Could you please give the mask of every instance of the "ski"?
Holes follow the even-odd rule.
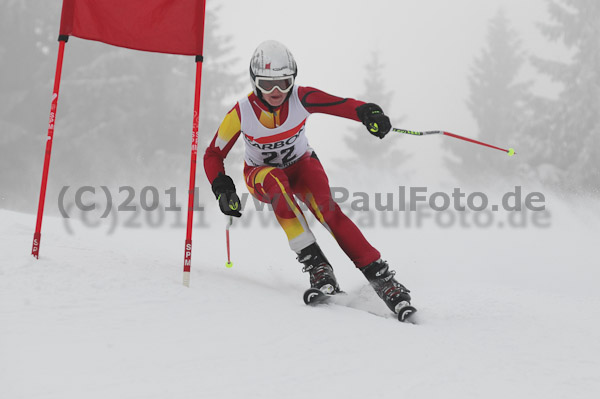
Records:
[[[315,305],[329,302],[332,296],[324,293],[320,290],[315,288],[310,288],[304,292],[303,299],[306,305],[314,306]]]
[[[413,324],[417,324],[413,316],[417,311],[418,310],[414,307],[410,305],[407,305],[400,308],[397,313],[398,320],[401,322],[408,322]]]
[[[318,289],[310,288],[304,292],[303,299],[305,304],[311,306],[315,306],[323,304],[336,304],[342,306],[347,306],[335,300],[335,296],[343,294],[343,293],[334,294],[332,295],[324,293]],[[406,323],[417,324],[415,318],[413,317],[417,310],[416,308],[408,304],[400,308],[396,314],[397,319],[401,322]],[[371,313],[380,316],[382,316],[375,313]]]

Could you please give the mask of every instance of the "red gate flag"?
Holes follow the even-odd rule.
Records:
[[[186,55],[202,55],[204,24],[204,0],[63,0],[60,35],[74,36],[84,39],[99,41],[113,45],[132,49],[155,52]]]
[[[203,46],[206,0],[63,0],[59,39],[59,48],[50,115],[36,225],[32,247],[32,254],[35,258],[39,257],[42,223],[53,138],[65,45],[71,35],[84,39],[99,41],[116,46],[145,51],[195,56],[196,68],[196,79],[190,171],[190,185],[188,197],[188,211],[184,263],[184,285],[189,286],[190,277],[192,242],[192,233],[199,122],[202,67],[203,63]]]

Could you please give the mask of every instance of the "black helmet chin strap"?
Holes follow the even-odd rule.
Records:
[[[273,107],[264,100],[262,91],[261,91],[257,86],[255,90],[258,98],[261,102],[262,104],[266,106],[271,113],[273,113]]]

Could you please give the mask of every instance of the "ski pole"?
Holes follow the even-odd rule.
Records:
[[[444,131],[413,131],[402,129],[392,128],[392,131],[404,134],[414,135],[419,136],[436,134],[440,134],[459,139],[491,148],[499,150],[505,152],[510,156],[517,154],[513,148],[506,149],[498,147],[479,141]]]
[[[233,221],[233,217],[229,215],[228,221],[226,225],[226,238],[227,256],[226,268],[230,268],[234,265],[233,264],[230,259],[230,238],[229,231]]]

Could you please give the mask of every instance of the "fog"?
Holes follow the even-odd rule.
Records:
[[[532,59],[570,63],[577,60],[577,46],[595,35],[594,23],[575,44],[560,40],[568,31],[548,36],[540,27],[557,22],[548,11],[549,1],[390,1],[277,1],[208,1],[199,158],[228,109],[251,89],[246,66],[255,46],[265,39],[276,39],[290,47],[299,65],[297,84],[316,87],[332,94],[380,103],[396,127],[414,130],[444,130],[517,150],[516,157],[444,136],[414,137],[390,133],[383,142],[373,138],[356,122],[314,114],[308,124],[307,136],[327,169],[333,185],[355,191],[395,192],[400,185],[429,186],[431,191],[459,188],[504,193],[522,185],[549,193],[584,196],[596,203],[598,192],[598,159],[596,155],[599,129],[596,86],[592,102],[573,103],[566,114],[586,116],[580,125],[569,115],[551,118],[562,105],[558,98],[586,97],[589,84],[571,87],[545,72]],[[87,186],[134,187],[137,193],[145,186],[155,186],[161,194],[175,186],[183,199],[188,177],[194,78],[193,57],[149,54],[73,38],[67,43],[49,181],[47,213],[58,214],[58,197],[61,189]],[[61,1],[1,1],[2,19],[0,122],[3,131],[0,141],[0,208],[34,213],[37,207],[52,83],[58,45],[57,38]],[[477,73],[477,60],[503,44],[489,32],[497,15],[503,15],[503,28],[512,31],[521,58],[512,76],[502,79]],[[241,141],[225,164],[228,171],[241,186]],[[212,203],[212,195],[199,161],[197,184],[201,203]],[[596,74],[584,77],[598,83],[598,49],[594,56],[579,61]],[[499,91],[502,85],[527,85],[526,90],[508,100]],[[348,137],[362,135],[365,147],[362,152],[348,150]],[[507,108],[496,116],[484,112],[477,115],[474,106],[490,100],[489,109]],[[579,13],[582,27],[597,16],[598,7]],[[501,126],[494,121],[515,120],[512,126]],[[477,98],[476,86],[489,91]],[[350,166],[355,170],[352,175],[343,172]],[[379,85],[369,84],[375,74]],[[391,94],[388,102],[383,91]]]
[[[377,0],[279,1],[207,0],[191,286],[181,286],[194,93],[195,57],[138,52],[71,37],[66,45],[39,259],[30,256],[40,189],[58,44],[61,0],[0,0],[0,397],[170,397],[253,398],[321,396],[333,388],[339,397],[479,398],[484,397],[597,397],[599,305],[597,243],[600,232],[600,0]],[[422,324],[400,326],[326,229],[302,206],[309,224],[354,307],[306,308],[300,296],[309,284],[270,208],[250,196],[242,180],[243,142],[239,139],[225,163],[241,197],[243,216],[231,226],[231,268],[226,267],[225,223],[204,172],[202,157],[222,119],[238,99],[251,92],[247,65],[256,45],[270,38],[288,45],[300,67],[296,84],[381,105],[395,127],[411,130],[442,130],[516,151],[515,155],[442,135],[414,136],[390,132],[383,141],[371,136],[360,123],[315,113],[307,123],[307,136],[327,172],[336,201],[409,288]]]

